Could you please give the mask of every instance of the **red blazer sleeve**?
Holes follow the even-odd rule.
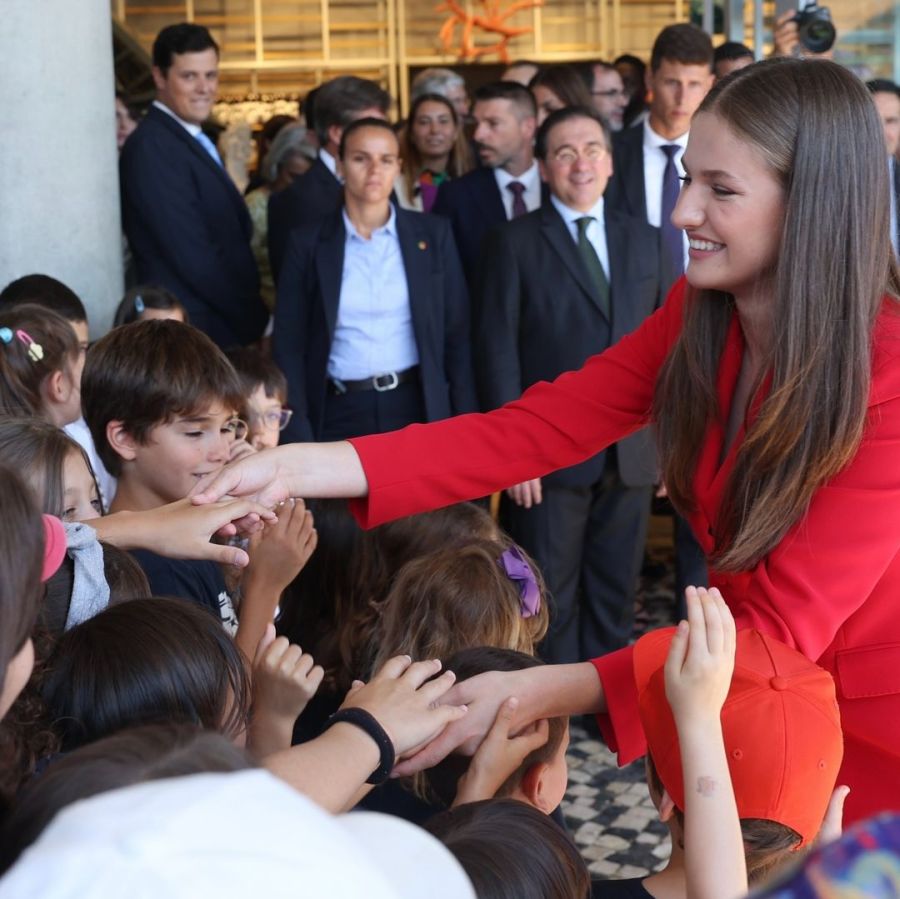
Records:
[[[582,461],[645,425],[649,419],[655,382],[660,368],[680,331],[684,299],[684,281],[674,287],[666,304],[636,330],[603,353],[589,359],[580,370],[561,375],[556,381],[536,383],[519,399],[490,413],[465,415],[425,425],[413,425],[397,432],[350,440],[364,467],[369,489],[368,497],[350,504],[362,527],[371,527],[393,519],[485,495]]]

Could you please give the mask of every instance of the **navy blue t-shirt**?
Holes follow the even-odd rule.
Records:
[[[202,560],[177,560],[164,557],[147,550],[140,549],[132,551],[133,556],[146,574],[153,595],[182,598],[207,608],[219,619],[230,633],[235,634],[237,627],[237,621],[231,599],[227,591],[222,570],[216,562]]]

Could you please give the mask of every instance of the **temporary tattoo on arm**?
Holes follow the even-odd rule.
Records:
[[[717,786],[715,779],[707,776],[698,777],[696,792],[705,797],[710,797],[715,793]]]

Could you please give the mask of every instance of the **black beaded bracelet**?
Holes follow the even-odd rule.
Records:
[[[325,725],[323,732],[333,725],[341,722],[345,722],[358,727],[374,740],[380,751],[380,763],[367,780],[367,784],[378,785],[387,780],[393,768],[395,760],[395,750],[391,739],[375,717],[363,709],[359,708],[348,708],[339,711],[330,716]]]

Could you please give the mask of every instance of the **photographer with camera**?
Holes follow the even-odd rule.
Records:
[[[837,35],[828,7],[820,6],[814,0],[798,10],[787,10],[776,19],[773,36],[774,44],[773,56],[787,56],[811,58],[833,59],[833,46]]]

